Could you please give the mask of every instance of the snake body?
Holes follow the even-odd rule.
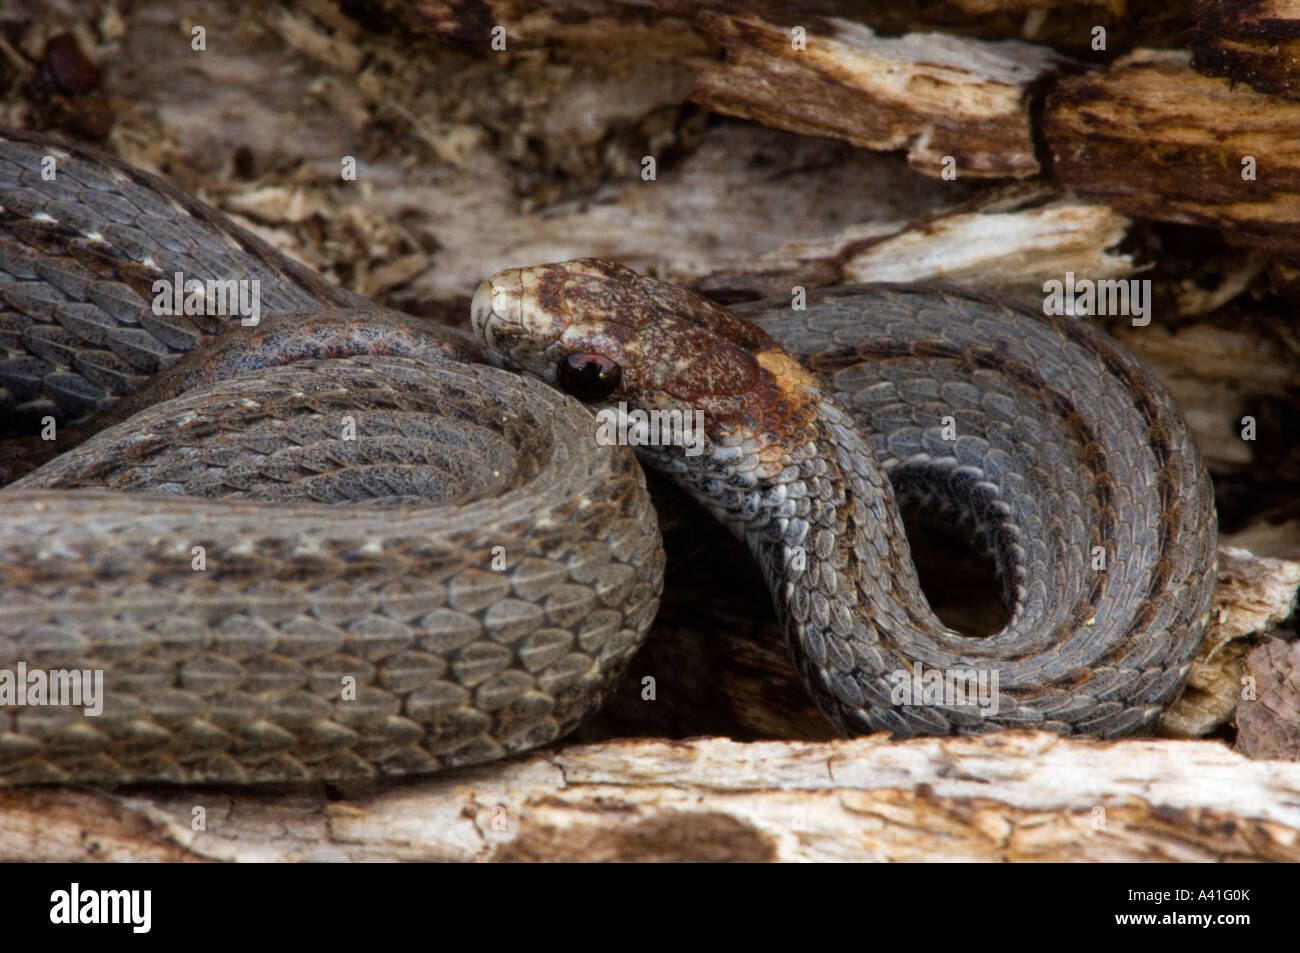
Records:
[[[1214,569],[1215,520],[1210,482],[1178,412],[1148,369],[1087,326],[952,292],[902,288],[841,288],[810,295],[807,311],[769,303],[748,308],[748,318],[616,265],[588,260],[503,272],[482,286],[472,307],[477,344],[341,291],[166,183],[101,154],[18,133],[0,135],[0,405],[10,422],[110,424],[0,493],[0,667],[103,670],[105,710],[93,718],[72,707],[0,707],[0,782],[334,780],[420,773],[487,760],[556,740],[596,709],[617,682],[654,618],[664,562],[645,482],[629,449],[595,441],[591,414],[554,384],[612,412],[702,410],[703,453],[671,445],[638,447],[641,460],[669,474],[745,541],[762,567],[800,672],[817,705],[842,732],[968,733],[1022,725],[1107,737],[1150,730],[1180,688],[1205,627]],[[976,640],[948,631],[928,608],[910,561],[899,505],[942,519],[995,560],[1012,620],[1000,634]],[[175,271],[197,278],[260,278],[263,325],[153,313],[148,288]],[[897,697],[898,674],[969,670],[998,676],[987,706]]]
[[[787,302],[756,305],[753,324],[725,309],[605,261],[579,261],[502,272],[475,295],[473,320],[490,360],[557,384],[572,354],[621,368],[617,385],[591,402],[614,411],[701,409],[709,425],[706,449],[693,455],[670,443],[640,448],[641,459],[672,477],[746,543],[763,571],[801,676],[821,711],[842,733],[944,734],[1020,726],[1107,737],[1152,731],[1164,706],[1177,696],[1206,625],[1215,564],[1215,515],[1210,480],[1180,415],[1151,372],[1107,338],[1079,322],[1020,310],[992,299],[898,287],[834,289],[809,295],[806,311],[792,310]],[[995,561],[1011,619],[1000,633],[978,640],[950,631],[935,616],[921,589],[900,518],[899,503],[944,523]]]

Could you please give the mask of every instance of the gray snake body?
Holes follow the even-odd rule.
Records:
[[[839,289],[812,295],[808,311],[763,305],[749,310],[765,331],[702,299],[603,262],[583,261],[501,273],[474,297],[474,323],[487,359],[533,378],[473,362],[477,346],[334,287],[170,186],[107,157],[16,133],[0,136],[0,406],[10,422],[73,421],[98,413],[116,422],[0,492],[0,668],[98,669],[106,673],[103,714],[56,706],[0,707],[0,783],[71,781],[276,781],[405,775],[487,760],[556,740],[596,709],[617,682],[654,618],[664,562],[646,485],[628,449],[597,445],[589,412],[553,389],[557,364],[576,354],[580,373],[617,367],[616,387],[589,400],[601,407],[704,410],[707,449],[696,458],[673,446],[640,448],[642,459],[668,473],[747,541],[763,568],[801,673],[819,706],[841,731],[964,732],[1027,725],[1107,737],[1148,730],[1179,689],[1203,631],[1213,578],[1215,527],[1210,483],[1178,413],[1147,369],[1084,325],[1027,314],[985,299],[917,289]],[[1001,634],[972,640],[947,631],[928,608],[910,563],[891,480],[901,503],[940,513],[996,561],[1013,618]],[[260,278],[264,325],[153,314],[147,287],[176,270],[197,278]],[[914,668],[998,673],[991,709],[893,698],[895,673]],[[55,157],[54,181],[40,175],[42,157]]]

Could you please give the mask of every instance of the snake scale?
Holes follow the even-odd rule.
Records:
[[[1146,367],[1080,321],[1023,311],[989,296],[890,285],[813,291],[802,311],[781,300],[729,310],[620,266],[590,259],[504,271],[483,284],[472,301],[473,339],[376,306],[323,280],[169,184],[94,151],[14,131],[0,135],[0,408],[12,459],[54,457],[0,492],[0,670],[102,670],[103,712],[50,704],[0,706],[0,783],[344,780],[415,774],[494,759],[562,738],[611,693],[654,619],[665,565],[653,507],[633,451],[596,440],[592,412],[702,411],[705,432],[695,452],[669,441],[636,449],[742,538],[761,566],[803,682],[840,732],[970,733],[1024,725],[1105,738],[1150,731],[1180,689],[1206,625],[1217,533],[1210,481],[1177,409]],[[990,557],[1011,619],[999,634],[973,639],[948,630],[929,609],[910,559],[899,507],[926,514]],[[149,289],[177,271],[189,279],[258,279],[262,321],[250,328],[228,315],[161,315]],[[987,706],[949,695],[899,699],[897,673],[957,673],[992,677]]]

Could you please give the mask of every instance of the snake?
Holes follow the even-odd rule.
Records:
[[[326,280],[164,180],[100,152],[31,132],[0,134],[0,402],[11,482],[0,493],[0,784],[357,781],[425,774],[506,757],[562,739],[614,693],[655,619],[666,559],[642,464],[665,475],[742,541],[760,567],[801,681],[818,708],[841,734],[952,735],[1030,728],[1105,739],[1152,732],[1181,689],[1208,622],[1218,534],[1211,481],[1179,410],[1149,368],[1091,325],[985,293],[935,286],[853,285],[728,307],[621,265],[593,258],[508,268],[485,280],[471,298],[468,333],[383,308]],[[929,606],[912,561],[902,515],[911,511],[964,541],[994,565],[1009,619],[996,634],[973,638],[945,626]],[[211,290],[192,309],[160,307],[157,281],[258,281],[259,321],[214,309]],[[6,671],[13,691],[25,672],[26,705],[4,697]],[[33,695],[33,671],[46,676],[48,697]],[[68,672],[84,674],[79,707]]]

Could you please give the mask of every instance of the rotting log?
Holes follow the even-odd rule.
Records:
[[[1187,51],[1139,50],[1105,70],[1064,78],[1048,96],[1041,129],[1051,151],[1056,178],[1080,194],[1096,198],[1129,215],[1220,229],[1230,243],[1294,265],[1300,262],[1300,103],[1261,94],[1226,79],[1207,77],[1192,69]]]
[[[188,788],[97,792],[42,788],[0,791],[0,859],[298,861],[440,860],[835,861],[1127,861],[1300,860],[1300,765],[1251,761],[1214,742],[1129,741],[1113,743],[1062,740],[1051,734],[1014,732],[977,738],[923,739],[895,744],[880,736],[849,741],[740,743],[713,737],[680,742],[634,741],[562,748],[331,802],[321,789],[266,793]]]
[[[932,33],[915,33],[896,38],[879,38],[870,28],[844,20],[822,21],[820,34],[800,25],[776,24],[755,16],[702,13],[695,19],[727,50],[727,61],[698,74],[690,93],[692,100],[718,112],[754,119],[797,133],[838,137],[855,145],[878,150],[906,149],[911,166],[932,176],[1027,177],[1039,173],[1028,108],[1032,86],[1055,74],[1064,59],[1046,48],[1014,40],[983,41]]]

